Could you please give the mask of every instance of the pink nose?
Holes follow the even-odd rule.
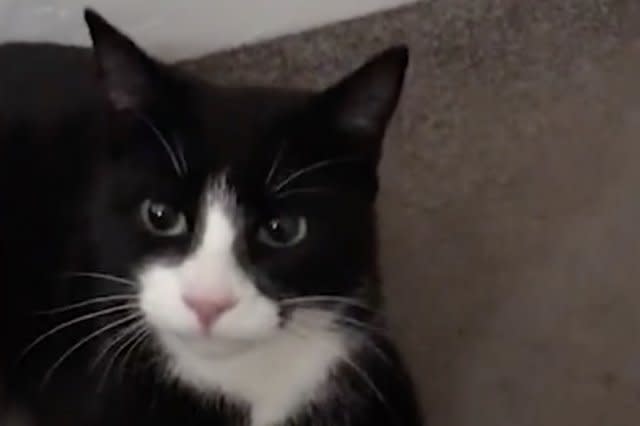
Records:
[[[183,298],[184,303],[196,314],[199,322],[204,329],[208,329],[222,314],[232,308],[236,302],[229,297],[220,298],[208,297],[204,296],[184,295]]]

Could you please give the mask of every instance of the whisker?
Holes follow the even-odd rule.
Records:
[[[133,300],[137,298],[136,296],[132,295],[112,295],[110,296],[99,297],[68,305],[63,307],[55,308],[48,310],[40,311],[36,311],[35,314],[39,315],[43,315],[64,312],[86,306],[99,303],[104,303],[112,301],[127,300]]]
[[[393,413],[385,397],[368,374],[361,368],[347,355],[340,357],[341,361],[358,375],[361,381],[375,394],[376,398],[380,400],[389,414],[393,416]],[[310,331],[301,327],[302,324],[290,324],[289,331],[302,338],[309,339],[310,337]],[[373,341],[369,340],[369,341],[376,352],[387,362],[392,365],[391,361],[377,345]]]
[[[368,348],[375,352],[378,357],[388,365],[393,365],[393,363],[386,352],[379,346],[371,335],[357,328],[349,328],[349,332],[355,334],[357,338],[361,340],[363,344],[367,345]],[[340,330],[344,330],[344,328],[340,328]]]
[[[330,328],[337,332],[349,332],[354,334],[366,344],[384,361],[389,365],[393,364],[390,359],[384,351],[375,341],[371,333],[386,338],[387,336],[387,331],[381,328],[372,327],[371,325],[346,316],[336,316],[333,312],[335,324]],[[306,326],[310,329],[313,324],[308,318],[299,318],[290,324],[290,327],[301,326]]]
[[[57,326],[40,336],[26,348],[24,349],[19,358],[22,359],[35,347],[46,338],[64,329],[76,324],[115,312],[126,310],[137,306],[133,304],[127,304],[110,308],[84,315],[63,323]]]
[[[336,191],[328,188],[317,187],[315,188],[306,188],[294,189],[282,192],[276,194],[276,199],[281,199],[296,195],[319,194],[323,193],[328,194],[336,193]]]
[[[286,141],[283,141],[273,162],[265,181],[265,186],[269,186],[271,182],[271,180],[276,172],[279,165],[286,146]]]
[[[366,344],[388,365],[393,365],[393,363],[384,351],[367,335],[362,333],[358,330],[354,330],[362,340]],[[310,339],[310,324],[302,322],[296,322],[289,325],[288,330],[298,337],[306,339]],[[386,403],[381,393],[365,373],[349,360],[343,360],[343,361],[347,362],[362,378],[368,382],[368,384],[376,393],[381,400]],[[303,328],[306,324],[307,329]]]
[[[368,332],[381,337],[387,337],[388,331],[382,327],[377,327],[371,324],[340,314],[336,312],[332,312],[331,314],[333,322],[333,328],[339,330],[345,329],[338,326],[346,326],[351,330],[358,332],[360,334],[365,335],[364,332]],[[324,310],[312,307],[304,307],[304,309],[309,312],[325,312]],[[298,321],[300,321],[299,317]]]
[[[387,330],[381,327],[377,327],[367,323],[357,320],[353,318],[342,315],[338,315],[335,319],[341,324],[350,326],[358,329],[367,331],[372,332],[379,335],[386,336]]]
[[[102,389],[107,380],[109,374],[113,369],[115,363],[122,350],[126,348],[136,337],[141,330],[144,330],[144,325],[143,321],[137,321],[126,329],[119,337],[117,342],[109,347],[114,348],[118,343],[123,342],[111,357],[107,363],[98,386],[98,389]]]
[[[373,391],[376,396],[386,407],[391,413],[388,403],[381,392],[367,373],[354,362],[347,356],[342,357],[342,361],[348,366],[355,372],[356,372],[363,382]]]
[[[282,306],[314,304],[333,303],[346,305],[360,308],[372,312],[376,310],[365,303],[353,298],[343,297],[337,296],[317,295],[315,296],[308,296],[289,298],[282,300],[278,303]]]
[[[188,164],[185,157],[184,151],[184,147],[182,142],[179,138],[174,135],[174,140],[176,140],[177,150],[178,156],[180,160],[184,174],[188,174],[189,170]]]
[[[143,328],[140,332],[136,333],[131,344],[129,348],[123,356],[120,365],[121,365],[120,369],[122,377],[126,374],[126,365],[135,348],[140,346],[148,336],[150,332],[147,328]]]
[[[103,273],[91,272],[84,272],[80,271],[78,272],[74,272],[66,273],[65,275],[72,278],[77,277],[83,277],[90,278],[103,279],[114,282],[118,283],[125,284],[135,287],[138,285],[136,282],[128,279],[108,274]]]
[[[142,114],[137,114],[138,118],[147,125],[147,126],[155,135],[162,144],[170,158],[172,164],[175,170],[179,177],[183,177],[184,175],[183,171],[180,166],[175,152],[171,146],[166,139],[159,130],[147,117]]]
[[[353,157],[346,157],[342,158],[331,159],[320,161],[290,174],[290,175],[278,184],[273,189],[274,192],[277,192],[296,179],[304,175],[320,169],[335,165],[350,162],[354,162],[358,160]]]
[[[305,339],[309,339],[309,330],[306,330],[300,326],[305,324],[294,323],[290,323],[286,329],[286,331],[290,332],[296,336],[297,337]]]
[[[90,370],[96,369],[99,364],[101,360],[107,355],[110,350],[123,340],[131,333],[137,332],[139,328],[143,325],[141,320],[126,327],[118,333],[118,335],[112,339],[105,345],[103,349],[96,357],[90,366]]]
[[[74,352],[88,342],[107,331],[136,318],[140,316],[138,312],[101,328],[82,339],[65,352],[52,366],[46,373],[43,379],[41,387],[44,387],[48,382],[57,368]]]

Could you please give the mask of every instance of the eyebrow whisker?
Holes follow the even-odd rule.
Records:
[[[273,191],[277,193],[287,186],[289,184],[302,176],[321,169],[346,163],[355,162],[359,160],[354,157],[342,157],[340,158],[333,158],[317,162],[296,171],[292,173],[284,179],[273,188]]]
[[[144,115],[138,113],[137,116],[154,134],[161,143],[167,153],[174,168],[176,172],[179,177],[183,177],[185,173],[181,166],[175,151],[157,127]]]

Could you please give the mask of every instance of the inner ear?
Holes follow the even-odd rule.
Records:
[[[154,94],[159,72],[159,64],[152,59],[130,39],[110,24],[101,16],[90,9],[85,9],[85,19],[93,42],[94,56],[97,64],[99,76],[104,84],[108,99],[116,110],[137,109],[150,102]]]
[[[356,137],[374,138],[381,138],[396,107],[403,84],[405,73],[408,63],[408,49],[403,46],[397,46],[389,49],[377,55],[351,74],[320,95],[322,105],[336,129]]]

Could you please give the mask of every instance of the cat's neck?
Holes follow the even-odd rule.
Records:
[[[227,358],[211,360],[196,356],[193,352],[181,351],[175,342],[167,342],[175,351],[174,373],[205,396],[221,393],[226,397],[248,405],[251,412],[252,426],[268,426],[280,423],[303,411],[309,404],[322,401],[323,396],[331,394],[331,374],[343,361],[347,359],[352,348],[347,343],[344,335],[329,324],[331,320],[327,317],[325,326],[297,332],[284,332],[242,353]]]

